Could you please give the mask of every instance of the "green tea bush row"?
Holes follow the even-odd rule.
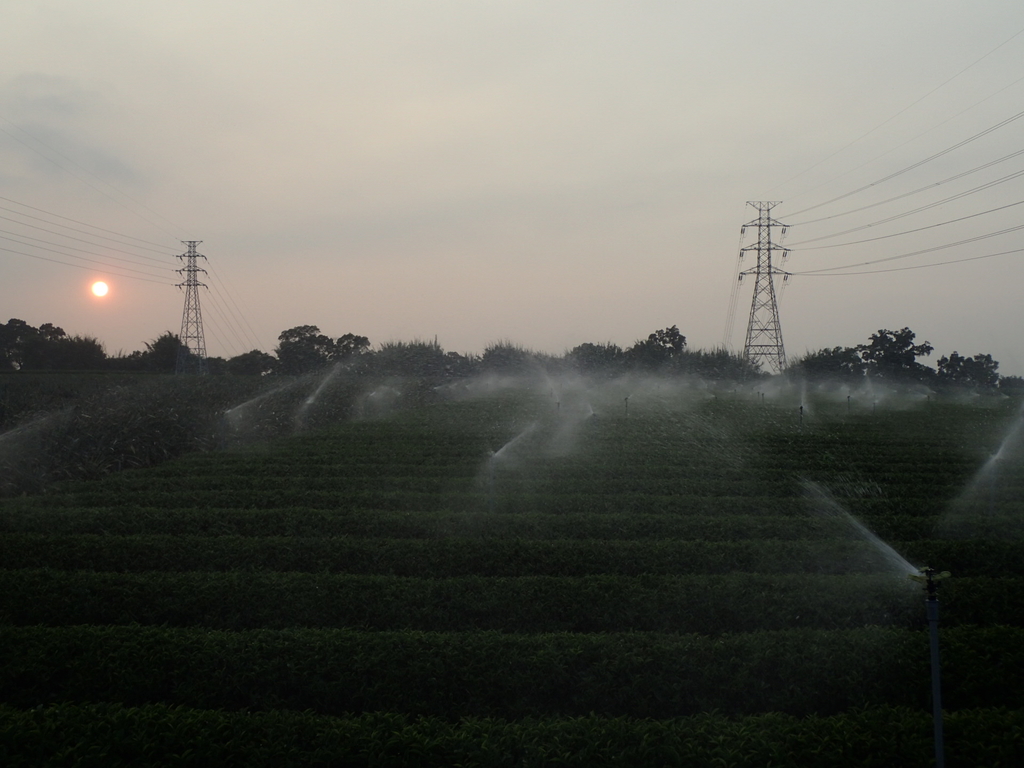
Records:
[[[125,572],[168,571],[172,572],[249,570],[373,574],[438,578],[466,576],[579,576],[598,574],[629,575],[686,575],[734,573],[785,574],[799,573],[828,574],[887,572],[888,564],[874,545],[862,540],[811,540],[783,541],[772,539],[733,541],[674,540],[612,540],[440,539],[204,536],[182,535],[89,535],[4,534],[0,536],[0,560],[7,569],[44,568]],[[915,562],[953,571],[958,576],[1024,576],[1024,542],[964,541],[919,541],[895,545]]]
[[[903,576],[824,576],[737,574],[702,576],[466,577],[437,579],[368,575],[244,572],[122,574],[28,569],[0,571],[0,618],[15,625],[156,624],[234,629],[305,627],[359,627],[383,630],[412,629],[436,631],[495,630],[507,632],[584,632],[643,631],[721,633],[797,627],[844,628],[871,625],[915,626],[923,621],[922,593]],[[1004,624],[1024,627],[1024,605],[1016,598],[1024,578],[954,578],[943,584],[942,617],[944,626]]]
[[[298,485],[288,490],[255,491],[242,486],[217,490],[192,490],[183,479],[175,491],[151,491],[141,488],[126,494],[114,486],[98,483],[70,486],[64,494],[17,501],[8,506],[13,509],[114,507],[176,509],[194,507],[229,509],[266,509],[304,507],[310,509],[340,510],[367,509],[416,512],[446,510],[464,512],[490,512],[490,499],[482,484],[479,490],[451,490],[440,493],[382,490],[347,492],[309,491]],[[560,514],[612,514],[621,513],[706,515],[718,513],[737,514],[779,513],[806,514],[807,504],[801,499],[755,496],[653,495],[580,493],[576,494],[498,493],[495,498],[495,512],[517,514],[543,511]]]
[[[830,539],[849,534],[848,526],[826,516],[809,514],[798,500],[792,509],[768,499],[759,514],[735,514],[722,509],[707,509],[705,514],[665,514],[608,512],[603,514],[573,512],[492,514],[482,509],[465,512],[441,511],[385,511],[361,508],[340,510],[290,506],[256,510],[232,508],[190,507],[167,508],[120,506],[73,506],[73,497],[32,497],[8,501],[0,510],[0,532],[139,535],[337,536],[403,538],[639,539],[681,539],[713,541]],[[1024,539],[1024,515],[956,515],[943,520],[895,514],[863,515],[862,522],[887,541],[909,541],[936,537],[1004,539]]]
[[[874,628],[840,631],[797,630],[711,637],[644,633],[511,635],[491,632],[446,633],[301,630],[232,632],[160,627],[77,627],[5,627],[0,630],[0,696],[7,703],[22,708],[68,701],[112,701],[134,706],[157,703],[216,709],[309,710],[324,714],[385,711],[453,718],[602,715],[665,718],[715,711],[733,715],[783,711],[795,715],[832,714],[861,706],[898,705],[928,710],[930,687],[927,632]],[[944,705],[950,710],[984,706],[1024,707],[1024,692],[1007,680],[1024,662],[1024,637],[1018,628],[946,628],[942,634]]]
[[[312,765],[379,766],[460,766],[467,768],[564,765],[588,768],[600,766],[717,765],[726,768],[802,768],[826,763],[832,768],[927,768],[933,762],[928,713],[907,708],[887,707],[867,708],[830,716],[800,718],[778,714],[730,718],[717,713],[665,720],[589,716],[515,721],[474,717],[456,722],[398,714],[372,714],[336,717],[294,712],[224,712],[163,705],[128,707],[117,704],[62,704],[28,711],[0,705],[0,757],[8,768],[44,768],[57,765],[96,764],[114,767],[239,765],[307,768]],[[1024,763],[1024,746],[1019,737],[1024,725],[1024,710],[988,708],[947,713],[945,721],[946,753],[951,765],[1011,766]]]

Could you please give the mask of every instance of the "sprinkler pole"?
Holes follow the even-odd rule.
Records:
[[[496,462],[495,458],[496,454],[492,454],[488,462],[488,509],[490,513],[494,514],[495,502],[494,496],[495,484],[495,468]]]
[[[997,456],[992,458],[992,470],[989,483],[989,514],[994,515],[996,511],[997,474],[999,469],[1000,460]]]
[[[941,687],[938,634],[939,606],[937,594],[938,581],[950,576],[949,571],[939,572],[929,567],[923,567],[918,575],[910,575],[909,578],[924,584],[926,592],[926,604],[927,620],[929,625],[933,718],[936,768],[945,768],[944,753],[943,720],[941,701]]]

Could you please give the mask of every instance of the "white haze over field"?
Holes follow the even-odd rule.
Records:
[[[11,317],[98,337],[113,354],[180,328],[183,295],[174,288],[182,239],[202,240],[210,290],[202,295],[209,354],[230,357],[257,347],[271,352],[282,329],[312,323],[332,337],[355,332],[374,342],[435,337],[446,350],[475,353],[504,338],[555,355],[582,342],[626,345],[674,323],[696,348],[722,344],[742,225],[756,217],[747,200],[782,200],[774,215],[789,225],[787,270],[799,272],[921,253],[859,269],[891,269],[960,260],[937,268],[834,277],[794,276],[780,303],[788,355],[831,345],[853,346],[881,328],[911,327],[940,354],[990,352],[1010,375],[1024,373],[1020,336],[1024,235],[1017,231],[1024,194],[1021,121],[1008,123],[946,154],[938,154],[1015,116],[1024,99],[1024,23],[1018,3],[900,2],[825,3],[507,2],[198,2],[42,1],[7,4],[0,33],[0,323]],[[753,280],[745,280],[731,343],[740,347]],[[102,301],[87,291],[100,278],[112,287]]]

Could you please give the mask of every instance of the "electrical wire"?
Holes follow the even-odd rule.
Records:
[[[804,277],[831,277],[876,274],[923,269],[981,260],[1018,253],[1024,253],[1024,248],[1020,248],[996,253],[927,264],[878,270],[866,270],[854,272],[835,272],[826,274],[819,271],[790,273]]]
[[[247,337],[252,344],[254,349],[265,350],[266,346],[260,343],[258,337],[241,308],[228,289],[227,283],[221,279],[218,273],[211,267],[211,275],[216,281],[215,285],[220,284],[227,299],[226,303],[229,309],[233,306],[237,313],[237,317],[233,311],[231,316],[242,319],[240,325],[245,325],[242,329],[244,333],[246,327],[251,335]]]
[[[25,256],[33,259],[50,262],[92,271],[96,271],[94,267],[90,267],[83,265],[66,262],[34,254],[16,250],[0,246],[0,251]],[[165,281],[120,273],[111,269],[107,271],[112,275],[125,278],[171,286],[176,284]],[[93,260],[83,259],[87,261]]]
[[[1023,154],[1024,150],[1019,150],[1010,154],[965,171],[905,193],[888,198],[884,200],[835,214],[814,219],[787,225],[787,227],[799,227],[832,219],[859,212],[920,193],[959,179],[1001,163]],[[1015,178],[1012,174],[1009,178]]]
[[[153,268],[153,264],[146,263],[111,255],[91,251],[62,243],[58,243],[7,230],[0,230],[1,233],[60,247],[107,258],[149,268]],[[110,250],[131,255],[130,253],[116,248],[111,248]],[[91,245],[97,245],[78,238],[69,238],[77,241],[86,242]],[[0,219],[7,220],[11,220],[7,217],[0,216]],[[32,245],[29,243],[20,243],[24,245]],[[59,233],[51,233],[59,235]]]
[[[5,129],[0,127],[1,132],[23,145],[44,159],[53,164],[121,207],[160,230],[173,237],[173,234],[155,222],[148,219],[137,211],[133,210],[122,202],[80,176],[63,165]],[[182,229],[142,203],[104,181],[58,150],[52,147],[6,118],[0,116],[2,120],[15,129],[29,137],[35,142],[63,158],[95,179],[139,206],[149,211],[180,231]]]
[[[895,178],[950,153],[1024,117],[1024,111],[1021,111],[980,132],[908,166],[877,180],[853,190],[820,203],[810,206],[789,214],[789,216],[797,216],[803,213],[820,208],[859,193]]]
[[[140,238],[115,231],[106,229],[93,225],[33,206],[21,202],[10,198],[0,196],[1,200],[51,216],[95,229],[129,239],[155,246],[159,248],[166,248],[162,244]],[[12,212],[16,212],[11,209],[3,208]]]
[[[218,309],[214,310],[214,306],[208,304],[207,308],[214,311],[209,311],[205,313],[203,319],[205,324],[207,323],[212,326],[218,340],[229,348],[232,356],[238,355],[238,351],[230,339],[228,334],[221,331],[219,325],[220,318],[222,317]]]
[[[769,190],[766,196],[778,188],[804,175],[862,140],[912,108],[966,72],[1024,33],[1023,28],[985,54],[943,82],[865,133],[808,168],[782,182]],[[978,102],[967,109],[973,108],[982,102]]]
[[[160,276],[157,274],[119,265],[114,265],[101,261],[84,257],[47,247],[24,242],[13,238],[0,235],[0,239],[15,243],[19,245],[35,248],[69,258],[77,259],[95,264],[111,269],[118,269],[136,273],[155,278]]]
[[[852,264],[791,273],[801,275],[809,275],[837,270],[888,262],[958,246],[968,244],[1024,229],[1024,224],[950,243],[931,247],[903,254]]]
[[[166,254],[167,248],[162,251],[142,246],[135,246],[101,235],[96,235],[92,233],[63,225],[25,214],[0,206],[0,210],[4,210],[26,218],[30,218],[37,221],[41,221],[52,226],[60,227],[96,238],[101,238],[118,244]],[[55,230],[21,221],[10,217],[0,216],[3,219],[24,226],[54,234],[67,239],[74,239],[96,245],[100,245],[92,241],[74,237]],[[155,257],[140,253],[133,253],[136,257],[158,261]],[[100,247],[109,247],[103,245]]]
[[[208,298],[216,308],[221,317],[224,324],[237,342],[241,351],[246,351],[246,343],[243,338],[244,334],[239,329],[235,322],[231,317],[230,312],[226,311],[223,302],[223,298],[212,291],[207,294]]]
[[[796,247],[800,245],[856,232],[893,221],[931,209],[1012,180],[1024,176],[1024,169],[970,189],[914,209],[866,224],[861,225],[828,235],[808,239],[795,243],[790,247]]]
[[[966,216],[918,228],[876,237],[836,244],[813,246],[809,248],[799,248],[801,252],[813,250],[841,247],[866,243],[915,233],[948,225],[964,221],[1024,204],[1024,200],[1020,201]],[[816,238],[816,240],[827,238]]]

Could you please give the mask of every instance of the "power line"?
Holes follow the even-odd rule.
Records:
[[[803,171],[781,183],[765,194],[769,194],[774,190],[805,174],[859,142],[921,102],[969,70],[1023,33],[1023,28],[985,54],[943,82],[865,133]],[[978,102],[967,109],[972,108],[982,102]]]
[[[113,265],[100,261],[46,247],[24,242],[13,238],[0,235],[0,239],[5,240],[29,247],[36,248],[63,256],[93,263],[108,268],[125,270],[129,272],[134,272],[151,277],[158,277],[157,274],[119,265]]]
[[[24,256],[35,259],[88,270],[95,271],[94,268],[50,258],[20,251],[0,246],[0,251],[11,253]],[[142,281],[156,283],[164,285],[176,285],[170,282],[125,274],[110,270],[109,273],[115,276]],[[88,261],[93,261],[86,259],[82,259]]]
[[[242,321],[251,335],[250,340],[253,344],[253,348],[257,349],[266,350],[265,346],[259,342],[258,336],[252,327],[242,309],[238,304],[228,289],[227,283],[222,280],[219,275],[211,269],[211,273],[218,283],[222,283],[224,291],[229,303],[226,302],[230,310],[233,305]],[[231,315],[234,316],[234,311]]]
[[[246,346],[239,337],[238,333],[224,316],[223,310],[214,298],[212,292],[206,296],[208,300],[206,304],[207,308],[213,310],[213,313],[208,312],[205,318],[207,323],[213,326],[215,330],[222,340],[230,349],[233,354],[239,354],[239,348],[243,348]],[[239,347],[234,346],[227,334],[234,337],[234,341],[239,342]],[[221,331],[220,324],[221,320],[227,329],[226,333]],[[213,321],[216,316],[217,322]]]
[[[1019,150],[1010,154],[938,181],[905,193],[888,198],[884,200],[842,212],[802,222],[798,222],[790,225],[792,227],[799,227],[832,219],[855,213],[908,197],[933,188],[959,179],[1001,163],[1018,156],[1024,154],[1024,150]],[[1016,178],[1014,176],[1004,178]]]
[[[0,210],[4,210],[23,217],[43,222],[51,226],[56,226],[93,237],[111,241],[120,245],[126,245],[136,248],[141,248],[159,253],[160,251],[142,246],[133,246],[129,243],[123,243],[117,240],[102,235],[98,235],[82,230],[46,220],[39,217],[29,215],[0,206]],[[8,217],[0,216],[3,219],[24,226],[58,235],[70,239],[75,239],[97,245],[98,243],[64,234],[55,230]],[[154,257],[139,253],[135,253],[136,257],[159,261]]]
[[[974,214],[918,228],[876,237],[836,244],[815,246],[798,249],[802,251],[815,250],[861,244],[919,232],[944,226],[964,221],[1024,204],[1024,200]],[[814,240],[828,239],[823,237]],[[837,235],[826,236],[833,237]]]
[[[1023,117],[1024,117],[1024,110],[976,134],[911,165],[905,167],[889,175],[851,191],[792,213],[788,216],[796,216],[846,198],[895,178],[958,149]]]
[[[1024,224],[950,243],[931,247],[903,254],[852,264],[793,273],[790,274],[809,275],[828,272],[837,270],[888,262],[971,243],[1024,229]]]
[[[53,159],[0,126],[0,131],[66,172],[126,210],[160,230],[173,237],[173,233],[169,232],[157,223],[148,219],[137,211],[133,210],[123,203]],[[101,179],[93,173],[62,153],[6,118],[0,116],[2,120],[12,127],[29,137],[35,142],[55,153],[105,185],[139,206],[147,210],[180,230],[181,228],[127,194]]]
[[[790,274],[805,277],[830,277],[875,274],[923,269],[981,260],[1018,253],[1024,253],[1024,248],[990,254],[927,264],[878,270],[866,270],[854,272],[844,272],[822,273],[818,271],[810,272],[796,272]]]
[[[0,230],[0,233],[15,235],[19,237],[61,247],[66,249],[79,251],[93,255],[100,256],[106,255],[62,243],[58,243],[7,230]],[[108,258],[142,266],[152,268],[154,265],[114,256],[108,256]],[[85,242],[90,245],[99,245],[79,238],[68,237],[67,238],[81,242]],[[109,248],[108,250],[124,253],[130,256],[136,255],[116,248]],[[0,219],[4,220],[11,221],[8,217],[0,216]],[[53,232],[50,233],[62,237],[67,237],[59,233]],[[25,245],[31,245],[28,243],[21,243]],[[34,227],[38,230],[43,228]],[[48,229],[43,231],[51,232]],[[158,260],[152,259],[155,263]]]
[[[990,188],[1014,179],[1024,176],[1024,170],[1022,170],[945,198],[914,209],[879,220],[835,233],[805,240],[795,243],[790,247],[795,247],[799,245],[839,236],[866,229],[900,219],[944,204]]]
[[[8,202],[58,218],[112,234],[151,245],[157,246],[165,251],[167,247],[161,244],[115,231],[106,229],[93,225],[33,206],[21,202],[10,198],[0,196],[0,200]],[[4,208],[2,209],[17,213],[11,209]]]

